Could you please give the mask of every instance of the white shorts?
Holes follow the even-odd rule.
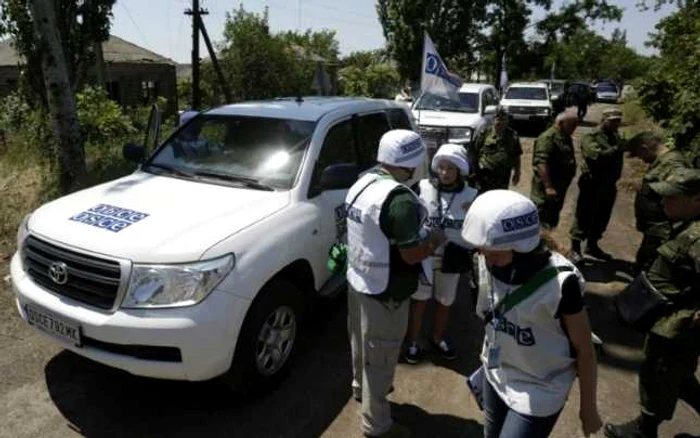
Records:
[[[433,285],[428,285],[420,284],[416,292],[412,295],[412,299],[422,301],[428,300],[433,297],[439,303],[445,306],[451,306],[455,301],[460,275],[459,273],[443,273],[440,269],[441,263],[441,259],[436,257],[435,262],[435,268],[434,272]]]

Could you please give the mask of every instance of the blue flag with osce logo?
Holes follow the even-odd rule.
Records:
[[[462,85],[461,79],[456,75],[448,71],[442,59],[436,50],[432,41],[426,32],[424,39],[424,48],[421,78],[421,92],[441,96],[452,100],[459,101],[459,90]]]

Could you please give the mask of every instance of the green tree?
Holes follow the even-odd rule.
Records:
[[[472,65],[476,62],[474,47],[479,35],[479,24],[485,14],[487,1],[483,0],[377,0],[377,10],[389,52],[398,65],[398,70],[402,78],[416,81],[420,79],[424,37],[425,31],[429,34],[441,55],[450,66],[455,57],[467,57],[466,65]]]
[[[649,73],[640,84],[639,91],[643,106],[652,116],[667,128],[675,143],[679,147],[695,151],[695,156],[700,158],[700,82],[697,75],[700,70],[700,52],[697,45],[700,40],[700,2],[694,1],[681,2],[678,11],[663,19],[656,26],[656,32],[651,39],[651,45],[659,50],[659,56]]]
[[[116,0],[56,0],[47,4],[52,5],[56,19],[55,29],[58,33],[63,55],[65,59],[72,93],[81,88],[86,82],[88,69],[95,64],[95,47],[109,38],[110,21],[113,17],[112,10]],[[0,15],[0,35],[10,37],[12,44],[25,61],[22,71],[33,100],[47,104],[45,86],[41,70],[41,52],[33,25],[33,20],[30,8],[31,0],[3,0]]]
[[[366,66],[351,65],[343,68],[339,71],[339,77],[342,93],[349,96],[362,96],[376,98],[391,98],[400,86],[400,77],[397,70],[388,63],[372,63]]]

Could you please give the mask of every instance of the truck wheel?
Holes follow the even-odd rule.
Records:
[[[290,370],[300,339],[305,307],[303,294],[294,284],[282,279],[273,279],[262,289],[249,310],[242,327],[231,367],[222,378],[229,387],[237,392],[250,393],[263,393],[272,389],[280,383]]]

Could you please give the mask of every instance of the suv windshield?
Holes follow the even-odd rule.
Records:
[[[508,99],[539,100],[547,100],[547,96],[545,88],[533,87],[512,87],[507,91],[505,98]]]
[[[424,94],[417,103],[415,109],[422,110],[445,111],[472,113],[477,113],[479,108],[479,97],[477,93],[459,93],[460,102],[453,101],[444,97],[431,94]]]
[[[609,85],[600,85],[597,87],[597,91],[600,92],[610,92],[617,93],[617,89],[613,86]]]
[[[183,176],[209,178],[244,184],[259,188],[268,188],[289,189],[293,186],[305,152],[308,146],[315,127],[315,122],[256,117],[219,115],[204,115],[194,119],[169,139],[145,165],[145,169],[155,168],[159,171],[167,171]]]

